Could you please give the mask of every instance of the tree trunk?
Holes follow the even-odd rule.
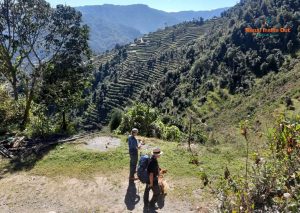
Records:
[[[188,141],[189,151],[191,151],[191,136],[192,124],[192,120],[190,116],[189,130],[189,137]]]
[[[24,114],[23,119],[21,126],[21,129],[22,131],[25,130],[26,126],[28,122],[29,114],[31,106],[31,105],[33,98],[33,93],[30,92],[30,93],[27,100],[26,101],[26,105]]]
[[[67,130],[67,126],[66,119],[65,110],[63,110],[62,115],[62,120],[63,118],[62,123],[62,127],[63,131],[66,131]]]
[[[17,85],[17,81],[16,72],[11,73],[13,74],[12,77],[12,84],[14,96],[14,100],[17,101],[18,101],[18,96]]]
[[[35,86],[36,81],[36,77],[34,77],[32,83],[29,94],[26,95],[26,103],[25,110],[22,123],[21,124],[21,129],[22,131],[25,130],[26,126],[28,122],[29,114],[31,108],[31,104],[33,99]]]

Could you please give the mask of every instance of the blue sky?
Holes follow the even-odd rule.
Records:
[[[208,10],[225,7],[229,7],[235,5],[240,0],[47,0],[53,6],[60,4],[66,4],[72,6],[96,5],[109,4],[123,5],[138,4],[144,4],[148,5],[153,8],[163,10],[168,12],[172,12],[190,10],[196,10],[194,11],[203,10]]]

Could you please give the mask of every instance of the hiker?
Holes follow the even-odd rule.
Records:
[[[133,128],[131,132],[131,134],[128,138],[129,151],[130,157],[130,172],[129,179],[132,180],[138,180],[137,176],[136,178],[135,176],[137,164],[138,158],[138,150],[141,146],[136,138],[136,137],[138,133],[138,129],[134,128]]]
[[[144,204],[145,206],[149,206],[151,208],[157,208],[155,205],[155,204],[158,200],[159,194],[160,194],[160,190],[158,182],[158,179],[160,170],[157,159],[160,157],[163,152],[158,148],[154,148],[152,152],[152,156],[150,160],[149,164],[147,168],[147,171],[149,175],[149,181],[146,185],[145,191],[144,194]],[[153,194],[152,198],[149,203],[149,193],[150,189],[152,190]]]

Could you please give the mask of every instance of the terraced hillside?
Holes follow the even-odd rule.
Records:
[[[199,40],[203,39],[205,34],[209,33],[212,28],[215,24],[216,20],[211,20],[204,25],[200,22],[191,22],[170,27],[144,36],[138,39],[133,43],[100,56],[95,57],[93,60],[94,66],[99,67],[99,72],[95,73],[95,78],[94,87],[96,90],[94,94],[94,101],[99,108],[99,114],[105,124],[108,113],[115,108],[122,109],[130,102],[138,98],[144,88],[149,85],[153,85],[162,79],[168,71],[176,70],[185,65],[186,59],[181,57],[183,52],[198,39]]]
[[[212,114],[217,106],[204,110],[199,110],[210,98],[210,93],[227,93],[233,95],[238,93],[247,94],[254,85],[257,80],[271,72],[288,72],[290,62],[297,59],[297,55],[300,48],[299,24],[299,3],[288,1],[245,0],[223,13],[221,17],[206,21],[187,22],[149,34],[126,46],[120,46],[109,52],[94,59],[94,64],[100,68],[95,74],[95,79],[93,83],[92,100],[96,107],[97,112],[102,123],[106,123],[110,112],[115,108],[122,109],[135,100],[149,103],[153,107],[159,108],[161,112],[173,116],[173,120],[179,120],[175,125],[180,126],[181,120],[179,115],[183,116],[187,108],[191,108],[198,115],[203,118],[207,118],[207,113]],[[269,17],[269,27],[290,29],[290,33],[264,34],[259,36],[255,34],[246,32],[244,28],[262,28],[265,18]]]

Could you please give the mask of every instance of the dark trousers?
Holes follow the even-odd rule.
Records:
[[[151,185],[147,183],[146,186],[144,193],[144,204],[147,205],[148,203],[151,205],[153,206],[158,200],[159,195],[160,193],[160,189],[158,184],[158,180],[159,179],[155,178],[154,177],[153,186],[152,188],[148,187]],[[150,204],[149,201],[149,193],[151,189],[153,193],[152,199],[150,200]]]
[[[129,150],[130,156],[130,177],[134,177],[134,175],[136,172],[136,168],[138,160],[138,151],[136,150]]]

